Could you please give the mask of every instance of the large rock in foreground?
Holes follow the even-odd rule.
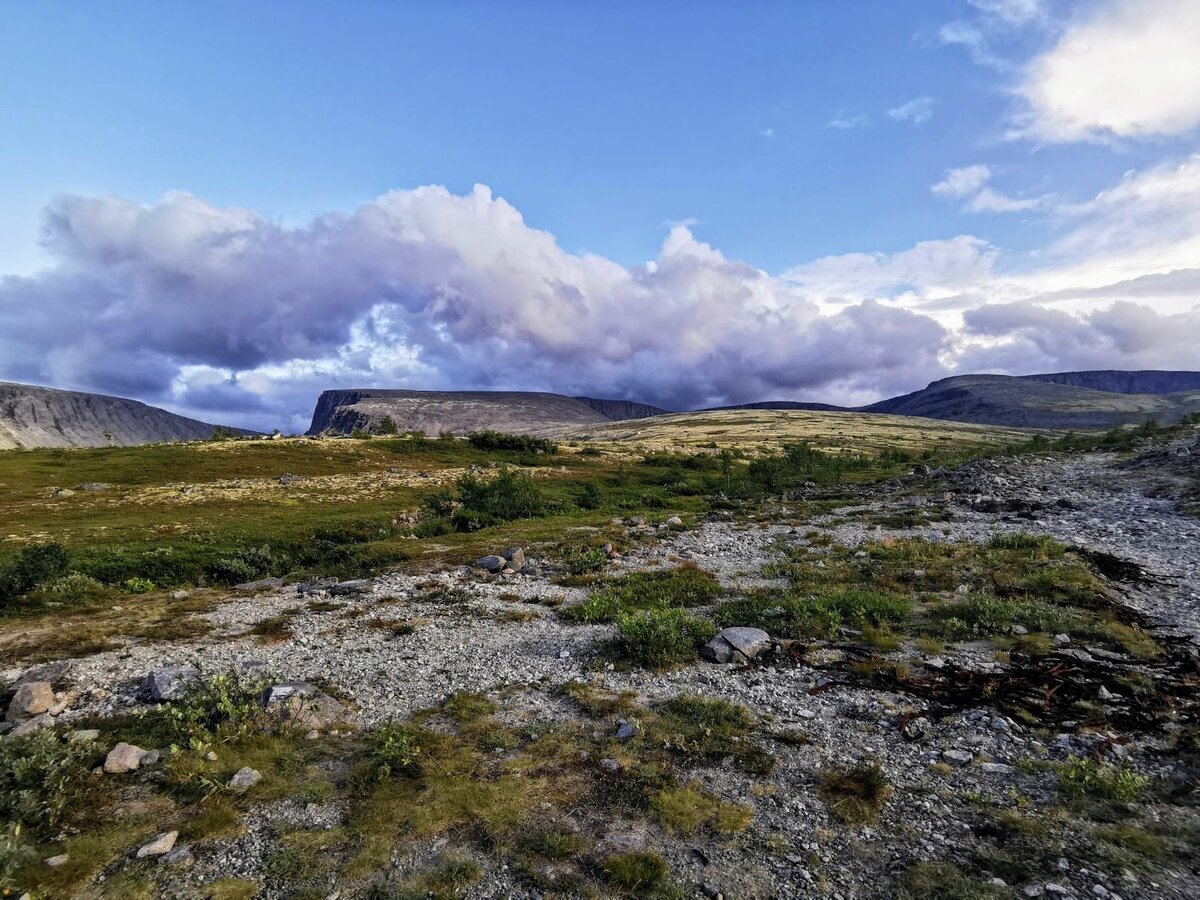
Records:
[[[702,658],[715,663],[744,662],[752,660],[771,649],[772,643],[769,634],[761,629],[749,627],[731,627],[722,630],[700,650],[700,654]]]

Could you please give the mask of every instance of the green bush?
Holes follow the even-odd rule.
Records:
[[[607,555],[601,547],[574,547],[572,548],[563,548],[561,554],[568,573],[575,576],[583,575],[599,571],[607,565],[608,561]]]
[[[1074,800],[1097,799],[1128,803],[1134,801],[1149,782],[1149,778],[1135,773],[1126,766],[1117,767],[1103,764],[1092,758],[1072,757],[1058,766],[1059,792]]]
[[[380,419],[371,422],[370,431],[372,435],[396,435],[400,432],[397,424],[393,418],[389,416],[385,416]]]
[[[847,626],[859,628],[869,627],[876,628],[908,618],[912,611],[911,601],[904,597],[859,590],[848,590],[810,597],[765,592],[751,595],[722,605],[714,615],[720,626],[746,626],[760,628],[778,637],[798,638],[818,636],[835,636],[840,628]]]
[[[721,587],[713,574],[690,564],[686,564],[677,568],[658,571],[633,573],[608,582],[601,587],[584,603],[566,610],[564,615],[577,621],[594,623],[615,621],[620,613],[641,609],[656,609],[698,606],[709,602],[721,594]]]
[[[145,740],[154,745],[165,744],[196,749],[208,746],[216,738],[247,734],[266,724],[267,714],[261,704],[262,693],[274,681],[268,676],[250,677],[233,673],[214,675],[202,678],[190,685],[181,698],[171,703],[155,707],[143,714],[141,722]]]
[[[72,572],[41,585],[37,591],[38,599],[67,604],[72,604],[108,598],[114,594],[114,590],[91,576],[77,572]]]
[[[523,453],[536,453],[553,454],[557,452],[557,445],[551,440],[524,435],[511,434],[490,430],[484,430],[467,434],[468,443],[475,449],[487,451],[515,451]]]
[[[53,729],[43,729],[23,738],[0,740],[0,821],[18,824],[34,836],[44,839],[53,834],[75,814],[90,808],[103,788],[103,783],[92,776],[91,771],[96,762],[96,748],[84,743],[63,742]]]
[[[155,583],[149,579],[138,577],[131,577],[124,582],[122,586],[126,593],[137,595],[148,593],[156,589]]]
[[[57,543],[29,545],[23,548],[14,559],[0,566],[0,605],[9,603],[32,591],[40,585],[62,576],[66,573],[69,561],[68,553],[62,545]]]
[[[931,614],[942,636],[961,639],[987,638],[1009,632],[1014,624],[1036,632],[1056,632],[1069,630],[1074,623],[1071,617],[1058,608],[1042,602],[1004,600],[984,595],[975,595],[961,601],[935,607]]]
[[[257,580],[283,568],[285,561],[276,555],[268,545],[243,549],[232,557],[222,558],[209,566],[208,574],[212,581],[221,584],[235,584]]]
[[[660,608],[620,614],[617,619],[616,649],[621,658],[648,668],[661,668],[695,659],[699,645],[711,639],[717,632],[711,621],[691,615],[685,609],[671,608]]]
[[[530,476],[505,468],[497,477],[489,481],[481,480],[470,474],[462,476],[456,483],[460,505],[449,516],[456,531],[469,532],[511,521],[540,516],[546,513],[546,501]]]
[[[384,777],[402,774],[415,774],[421,753],[421,734],[413,725],[388,721],[379,726],[376,732],[372,753],[377,765],[379,774]]]
[[[595,510],[601,508],[604,504],[604,494],[597,482],[589,481],[584,484],[578,499],[578,504],[582,509],[589,510]]]

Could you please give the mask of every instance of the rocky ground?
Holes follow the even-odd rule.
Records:
[[[428,574],[391,574],[355,586],[289,585],[235,597],[207,615],[215,628],[194,642],[142,643],[81,659],[0,673],[5,681],[52,680],[60,689],[60,723],[125,711],[145,703],[141,678],[167,666],[267,672],[280,679],[314,682],[352,705],[363,728],[405,717],[463,690],[508,697],[505,714],[525,723],[579,716],[555,689],[575,679],[635,693],[646,703],[690,692],[742,703],[766,724],[759,738],[780,760],[773,773],[752,778],[726,765],[698,767],[693,774],[718,796],[754,806],[751,830],[731,842],[654,835],[679,882],[700,897],[889,897],[894,877],[915,860],[966,860],[989,838],[980,820],[1008,809],[1037,810],[1053,801],[1057,779],[1042,764],[1091,755],[1171,784],[1187,783],[1195,775],[1163,748],[1162,737],[1038,727],[1000,714],[984,700],[950,709],[934,700],[848,682],[776,652],[753,666],[698,663],[661,673],[614,668],[599,651],[612,626],[568,623],[556,611],[585,599],[589,589],[554,584],[547,564],[532,552],[523,572],[497,577],[469,567]],[[1037,532],[1136,565],[1111,580],[1128,605],[1153,617],[1162,632],[1200,640],[1200,520],[1179,507],[1187,475],[1200,465],[1195,439],[1140,467],[1104,454],[990,459],[950,472],[927,472],[864,491],[861,499],[802,522],[796,508],[818,495],[777,500],[748,522],[711,518],[688,530],[662,531],[643,543],[632,528],[630,549],[610,566],[616,572],[671,566],[688,559],[715,573],[731,593],[772,583],[762,572],[794,546],[834,542],[849,547],[885,536],[921,536],[936,542],[983,541],[998,532]],[[1062,857],[1053,879],[990,886],[1016,897],[1200,897],[1197,862],[1147,865]],[[245,835],[190,848],[195,863],[170,881],[175,896],[196,896],[200,885],[221,875],[256,877],[280,821],[316,827],[343,823],[339,806],[284,800],[261,804],[250,817]],[[849,829],[834,819],[818,795],[819,772],[863,761],[878,761],[893,791],[878,824]],[[537,896],[496,866],[466,892],[477,897]],[[925,659],[929,665],[991,666],[978,648],[950,645]],[[903,529],[874,524],[881,515],[927,511],[930,522]],[[258,622],[283,617],[288,632],[273,640],[249,633]],[[637,826],[614,821],[610,835],[638,842]],[[1148,812],[1162,821],[1184,815],[1173,807]]]

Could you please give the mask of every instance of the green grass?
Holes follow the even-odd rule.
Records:
[[[893,792],[882,769],[877,765],[861,764],[850,768],[831,770],[822,775],[819,792],[831,814],[847,825],[858,826],[877,822],[883,809]]]
[[[713,637],[717,630],[710,620],[690,614],[687,610],[676,608],[654,608],[617,614],[617,635],[612,644],[613,653],[617,658],[646,668],[661,669],[695,660],[699,647]]]
[[[778,637],[795,638],[821,636],[834,637],[843,626],[862,628],[869,626],[876,628],[905,620],[911,615],[913,604],[907,597],[854,589],[810,596],[799,596],[768,591],[749,595],[722,605],[715,613],[715,619],[722,627],[747,626],[760,628]]]
[[[677,568],[629,574],[600,584],[585,603],[563,610],[563,615],[572,620],[591,623],[616,621],[621,614],[642,610],[658,610],[704,605],[721,595],[721,588],[714,575],[692,564],[684,564]]]

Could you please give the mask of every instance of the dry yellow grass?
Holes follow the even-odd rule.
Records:
[[[1032,430],[878,414],[790,410],[723,410],[707,412],[682,413],[594,426],[579,426],[554,430],[553,435],[562,440],[585,440],[594,443],[634,444],[651,451],[686,451],[706,447],[775,450],[780,444],[804,441],[823,449],[876,453],[886,449],[921,451],[938,448],[1002,446],[1011,443],[1024,443],[1036,432]]]

